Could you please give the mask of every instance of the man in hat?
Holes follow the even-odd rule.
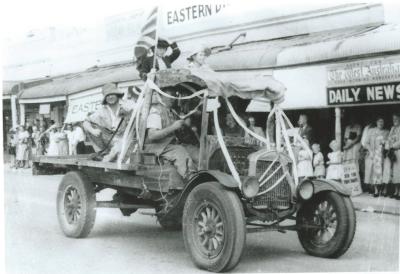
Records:
[[[161,158],[172,162],[176,168],[178,173],[184,178],[192,172],[196,170],[194,161],[199,152],[196,147],[188,145],[180,144],[176,137],[175,132],[181,129],[185,126],[185,120],[177,119],[175,114],[171,110],[173,105],[174,99],[166,97],[159,97],[158,102],[152,104],[147,120],[147,124],[146,126],[147,132],[145,142],[144,151],[155,154]],[[173,96],[175,92],[171,89],[166,89],[163,91]]]
[[[180,56],[180,50],[175,42],[170,44],[167,40],[162,39],[158,39],[157,48],[156,52],[154,46],[150,48],[152,52],[151,56],[143,56],[142,60],[138,60],[137,68],[139,72],[140,77],[145,81],[147,78],[147,73],[149,73],[153,67],[154,59],[156,57],[155,69],[157,70],[171,68],[171,64]],[[172,53],[169,55],[165,55],[169,47],[172,49]],[[153,55],[155,50],[155,56]]]
[[[86,135],[90,141],[95,151],[100,151],[104,150],[111,139],[112,135],[116,131],[121,120],[122,119],[120,113],[122,110],[120,99],[124,94],[118,90],[117,86],[113,83],[107,83],[102,88],[103,98],[102,107],[97,110],[93,113],[87,116],[82,125],[85,131]],[[124,131],[122,124],[109,147],[112,147],[117,144]]]

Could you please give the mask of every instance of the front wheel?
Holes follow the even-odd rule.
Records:
[[[244,247],[246,235],[245,224],[245,218],[242,205],[237,195],[232,191],[227,190],[217,182],[209,182],[200,184],[194,188],[188,197],[185,204],[183,216],[183,236],[186,249],[190,254],[194,263],[200,268],[215,272],[227,271],[235,267],[239,261]]]
[[[345,253],[350,246],[354,237],[356,225],[356,218],[354,209],[350,198],[331,191],[318,193],[318,195],[303,205],[297,214],[297,225],[299,226],[298,235],[301,244],[308,254],[320,257],[336,258]]]
[[[64,234],[69,237],[76,238],[84,238],[89,234],[94,225],[96,213],[96,205],[95,194],[93,186],[83,174],[79,172],[74,171],[66,173],[63,178],[58,190],[57,201],[57,215],[60,226]]]

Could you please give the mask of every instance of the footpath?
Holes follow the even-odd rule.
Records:
[[[400,201],[392,198],[380,196],[375,198],[371,194],[365,193],[359,194],[361,195],[351,197],[355,208],[358,211],[367,212],[371,212],[381,214],[388,214],[400,216]]]

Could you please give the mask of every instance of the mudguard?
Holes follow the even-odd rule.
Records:
[[[313,183],[314,187],[314,194],[324,191],[334,191],[346,196],[350,196],[351,195],[351,191],[342,184],[336,181],[327,179],[311,179],[310,181]]]
[[[182,210],[186,199],[190,192],[198,185],[202,183],[209,182],[217,182],[228,188],[234,189],[239,187],[238,183],[235,180],[231,175],[225,173],[218,170],[203,170],[196,173],[188,182],[180,195],[178,200],[173,209],[178,211]]]

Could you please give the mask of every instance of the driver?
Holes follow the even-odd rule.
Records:
[[[172,113],[171,109],[175,99],[164,97],[161,99],[157,100],[158,102],[152,105],[147,120],[147,127],[146,125],[147,132],[144,149],[145,152],[153,153],[162,158],[172,162],[176,168],[178,173],[184,178],[189,174],[197,170],[196,169],[191,154],[196,155],[196,151],[188,151],[184,146],[180,144],[174,133],[185,126],[185,120],[176,120],[176,115]],[[174,96],[174,91],[170,88],[163,91]]]

